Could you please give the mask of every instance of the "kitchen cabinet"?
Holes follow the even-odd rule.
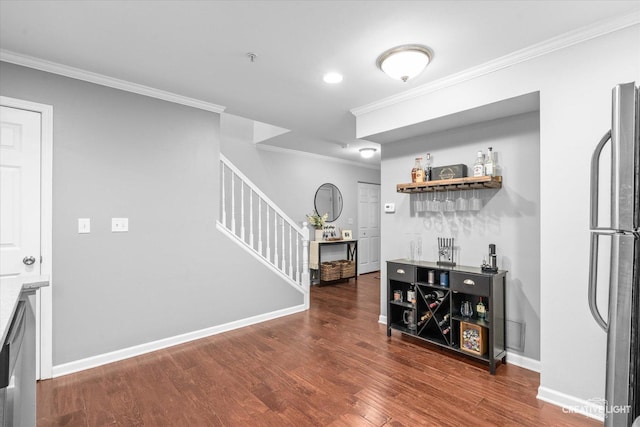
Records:
[[[506,271],[501,270],[496,273],[487,273],[476,267],[457,266],[451,267],[429,262],[400,259],[387,262],[387,335],[391,336],[393,330],[449,350],[455,353],[461,353],[486,363],[491,374],[495,374],[497,363],[506,363],[505,328],[505,303]],[[481,297],[486,308],[486,317],[478,317],[476,307]],[[471,308],[473,313],[463,313],[462,306],[466,301]]]

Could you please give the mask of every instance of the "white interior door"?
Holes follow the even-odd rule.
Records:
[[[52,107],[6,97],[0,97],[0,278],[39,276],[51,276],[51,177],[52,145]],[[35,303],[36,328],[37,378],[50,378],[52,369],[52,300],[51,286],[37,291]]]
[[[380,185],[376,184],[362,183],[358,183],[358,195],[359,199],[358,210],[358,273],[362,274],[380,270]]]
[[[40,137],[41,133],[40,114],[35,112],[1,106],[0,111],[0,278],[34,275],[40,275]]]

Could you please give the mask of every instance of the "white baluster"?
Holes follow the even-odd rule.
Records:
[[[231,225],[232,225],[231,229],[233,234],[236,235],[236,222],[235,201],[235,178],[234,176],[235,174],[232,170],[231,177],[231,205],[232,203],[231,210]]]
[[[245,207],[244,189],[245,185],[243,180],[240,181],[241,189],[241,238],[243,242],[246,242],[245,237],[245,212],[244,205]]]
[[[290,224],[289,226],[289,275],[293,280],[294,278],[293,265],[293,250],[292,252],[293,245],[292,238],[293,230]]]
[[[250,231],[249,233],[250,245],[252,249],[256,250],[254,240],[254,232],[253,234],[254,227],[253,206],[253,191],[250,187],[249,190],[249,195],[250,213],[249,218],[250,216]]]
[[[261,197],[258,196],[258,247],[260,255],[264,256],[263,244],[262,237],[262,201]]]
[[[283,271],[286,275],[286,258],[285,237],[285,229],[284,222],[282,219],[280,224],[282,231],[282,260],[281,271]]]
[[[221,168],[222,174],[221,179],[222,195],[222,222],[225,228],[227,228],[226,215],[226,198],[225,193],[226,195],[225,186],[225,165],[222,161],[221,164]]]
[[[270,205],[266,204],[266,224],[265,222],[266,228],[266,238],[267,244],[266,255],[266,259],[269,260],[271,259],[270,238],[270,234],[269,213],[269,206]]]
[[[279,263],[278,260],[278,216],[276,212],[274,210],[274,254],[273,265],[277,267]]]

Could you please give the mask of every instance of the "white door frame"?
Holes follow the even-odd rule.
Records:
[[[52,180],[53,158],[53,106],[4,96],[0,96],[0,105],[40,113],[41,117],[41,166],[40,175],[41,209],[40,215],[41,223],[41,276],[49,276],[49,286],[42,288],[37,292],[36,305],[36,319],[39,323],[40,336],[36,338],[37,340],[36,346],[39,350],[39,359],[36,369],[38,379],[52,378],[52,288],[53,284],[52,271]]]

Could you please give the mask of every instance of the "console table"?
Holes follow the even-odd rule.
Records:
[[[309,263],[310,269],[318,270],[318,282],[322,282],[321,271],[320,265],[323,263],[323,248],[341,246],[345,246],[346,252],[346,259],[355,262],[355,280],[357,280],[358,257],[357,250],[358,240],[354,239],[347,240],[325,241],[324,240],[318,241],[310,241],[310,252]]]

